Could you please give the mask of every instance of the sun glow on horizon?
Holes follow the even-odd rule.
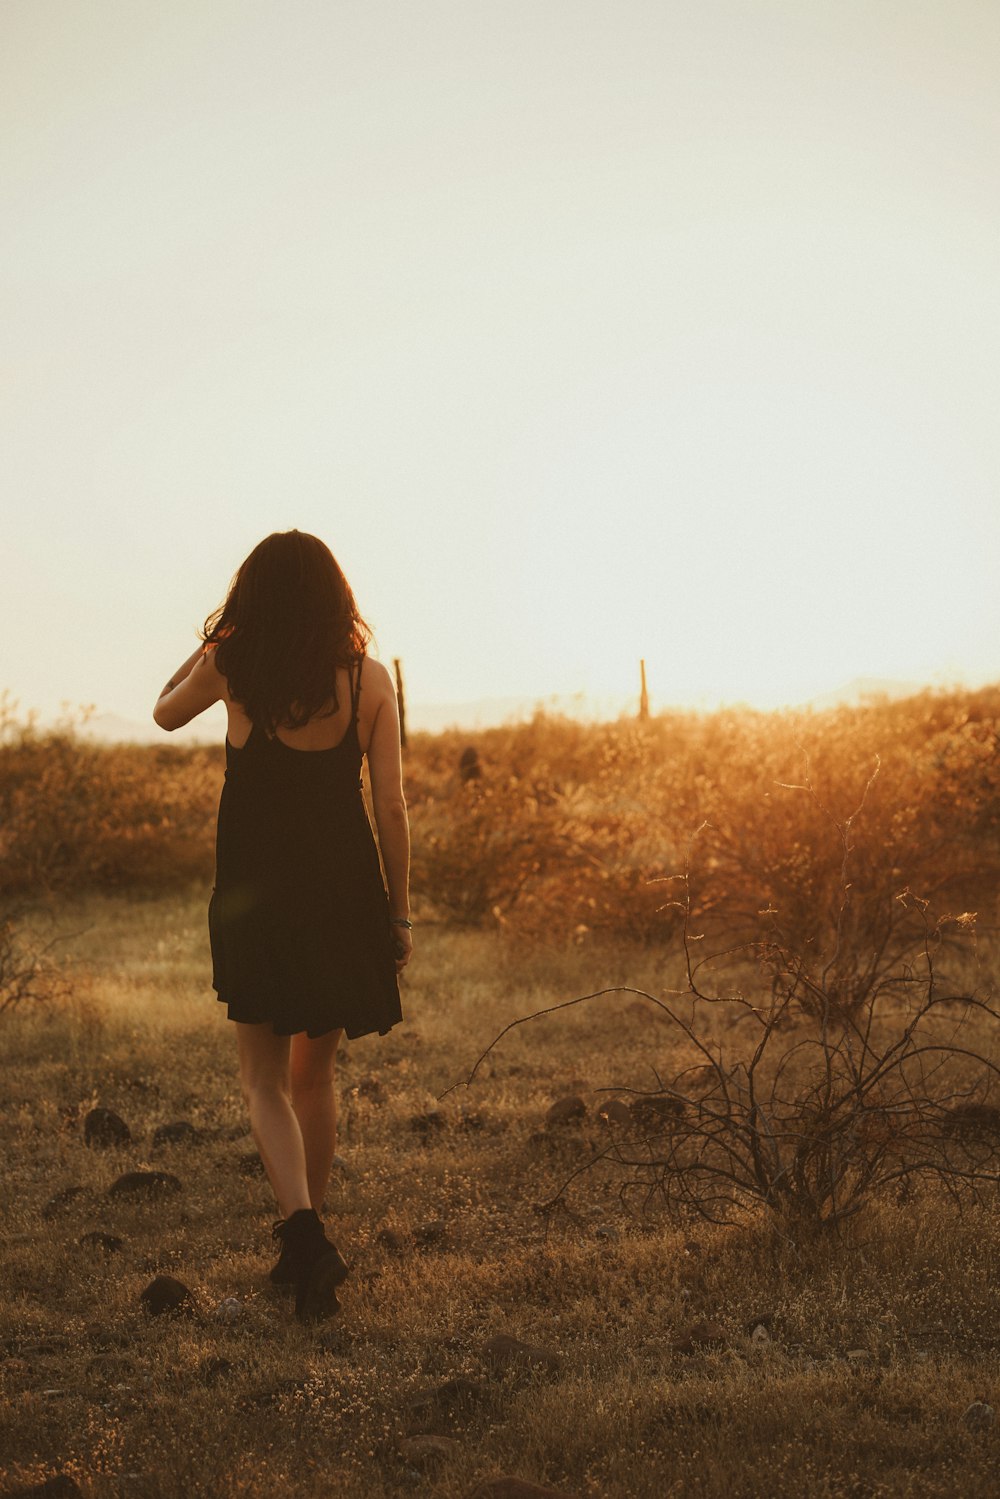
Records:
[[[633,696],[646,657],[654,705],[790,705],[862,678],[921,683],[1000,676],[1000,433],[993,408],[1000,335],[995,162],[1000,152],[1000,15],[963,0],[930,0],[917,28],[895,9],[784,2],[771,9],[570,3],[306,5],[291,18],[272,0],[250,8],[225,0],[133,11],[114,4],[59,13],[12,0],[0,70],[0,177],[11,238],[0,280],[11,391],[3,419],[9,496],[0,625],[9,648],[0,685],[48,714],[67,701],[142,720],[245,554],[267,532],[295,526],[323,536],[343,564],[385,659],[402,658],[414,705],[585,696],[598,704]]]

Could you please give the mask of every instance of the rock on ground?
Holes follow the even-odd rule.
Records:
[[[555,1127],[582,1120],[587,1114],[587,1106],[585,1101],[580,1095],[571,1095],[555,1100],[546,1111],[545,1122],[547,1127]]]
[[[168,1172],[153,1170],[138,1170],[121,1174],[108,1189],[108,1196],[129,1196],[158,1195],[162,1193],[174,1193],[181,1190],[181,1182],[176,1176]]]
[[[106,1147],[122,1146],[130,1143],[132,1138],[129,1126],[118,1114],[108,1108],[96,1107],[89,1111],[84,1120],[84,1143],[89,1146]]]
[[[190,1290],[184,1283],[169,1275],[159,1274],[146,1287],[139,1298],[151,1315],[157,1316],[183,1309],[194,1309],[194,1299]]]

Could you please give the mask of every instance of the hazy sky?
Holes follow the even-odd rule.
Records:
[[[1000,7],[995,0],[350,0],[0,0],[0,273],[3,497],[0,685],[46,712],[65,700],[143,718],[248,550],[267,532],[294,526],[322,535],[344,566],[385,657],[402,656],[414,702],[631,690],[640,654],[648,658],[654,702],[794,701],[858,675],[924,680],[1000,677]]]

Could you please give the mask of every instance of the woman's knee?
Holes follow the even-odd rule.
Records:
[[[290,1065],[291,1093],[299,1095],[313,1091],[332,1088],[335,1077],[337,1047],[342,1036],[342,1029],[325,1036],[309,1040],[306,1036],[296,1037],[291,1050]]]
[[[267,1024],[256,1025],[238,1024],[238,1049],[241,1092],[246,1103],[259,1099],[281,1097],[287,1098],[289,1093],[289,1037],[276,1036]]]
[[[279,1100],[287,1102],[290,1098],[290,1088],[287,1080],[270,1076],[251,1076],[241,1078],[241,1090],[244,1103],[249,1107],[255,1103]]]

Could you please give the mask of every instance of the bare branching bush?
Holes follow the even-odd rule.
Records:
[[[624,1204],[645,1211],[659,1205],[671,1216],[727,1223],[763,1207],[793,1238],[811,1229],[838,1228],[871,1200],[891,1190],[901,1201],[921,1182],[936,1181],[958,1206],[997,1192],[1000,1142],[1000,1070],[994,1060],[1000,1013],[984,999],[935,990],[934,949],[943,934],[939,926],[928,931],[923,965],[889,977],[869,993],[859,1013],[825,1022],[800,1009],[792,988],[759,1004],[741,994],[721,996],[702,991],[695,964],[690,992],[668,1000],[625,986],[567,1002],[569,1006],[611,994],[633,994],[649,1001],[662,1021],[653,1054],[696,1057],[652,1089],[616,1085],[606,1091],[632,1100],[627,1124],[609,1119],[607,1143],[573,1172],[552,1201],[560,1200],[571,1182],[602,1160],[614,1163],[625,1175],[619,1191]],[[759,953],[765,965],[775,958],[772,950]],[[557,1005],[525,1019],[564,1008]]]
[[[775,944],[761,944],[757,954],[763,968],[778,967],[783,981],[762,1004],[738,994],[723,1000],[702,990],[698,963],[690,967],[689,1013],[671,1004],[668,1015],[686,1044],[702,1058],[653,1095],[674,1102],[677,1112],[641,1115],[659,1123],[639,1141],[616,1140],[615,1155],[633,1173],[627,1191],[659,1196],[669,1208],[725,1222],[750,1204],[761,1204],[792,1227],[838,1226],[887,1188],[905,1194],[920,1180],[937,1180],[958,1203],[996,1185],[1000,1114],[995,1102],[999,1072],[991,1057],[1000,1014],[984,999],[937,990],[934,962],[947,923],[928,928],[920,961],[884,974],[849,1011],[809,979],[810,1008],[799,1005],[799,955]],[[699,1010],[722,1005],[729,1011],[726,1040],[708,1041]]]
[[[942,950],[972,944],[976,917],[970,912],[932,917],[929,900],[902,889],[887,912],[882,888],[852,879],[854,835],[875,778],[871,776],[853,812],[841,822],[816,800],[839,857],[839,888],[828,896],[828,927],[814,921],[806,937],[773,906],[756,913],[764,932],[720,950],[705,951],[703,883],[688,870],[673,878],[686,977],[685,988],[662,997],[631,989],[600,992],[642,994],[660,1021],[651,1055],[686,1059],[666,1080],[654,1067],[655,1089],[610,1088],[633,1099],[626,1123],[611,1114],[605,1148],[570,1175],[553,1202],[561,1201],[569,1183],[603,1159],[623,1171],[622,1201],[721,1223],[762,1208],[795,1240],[808,1230],[839,1228],[874,1198],[891,1191],[901,1198],[932,1180],[959,1206],[997,1191],[1000,1135],[999,1013],[985,996],[951,987],[938,972]],[[740,982],[723,990],[719,980],[734,973]]]
[[[24,933],[24,919],[28,911],[23,907],[9,906],[0,910],[0,1015],[22,1004],[56,999],[65,995],[68,989],[67,981],[50,959],[53,948],[64,939],[62,935],[55,935],[39,946],[30,942]]]

